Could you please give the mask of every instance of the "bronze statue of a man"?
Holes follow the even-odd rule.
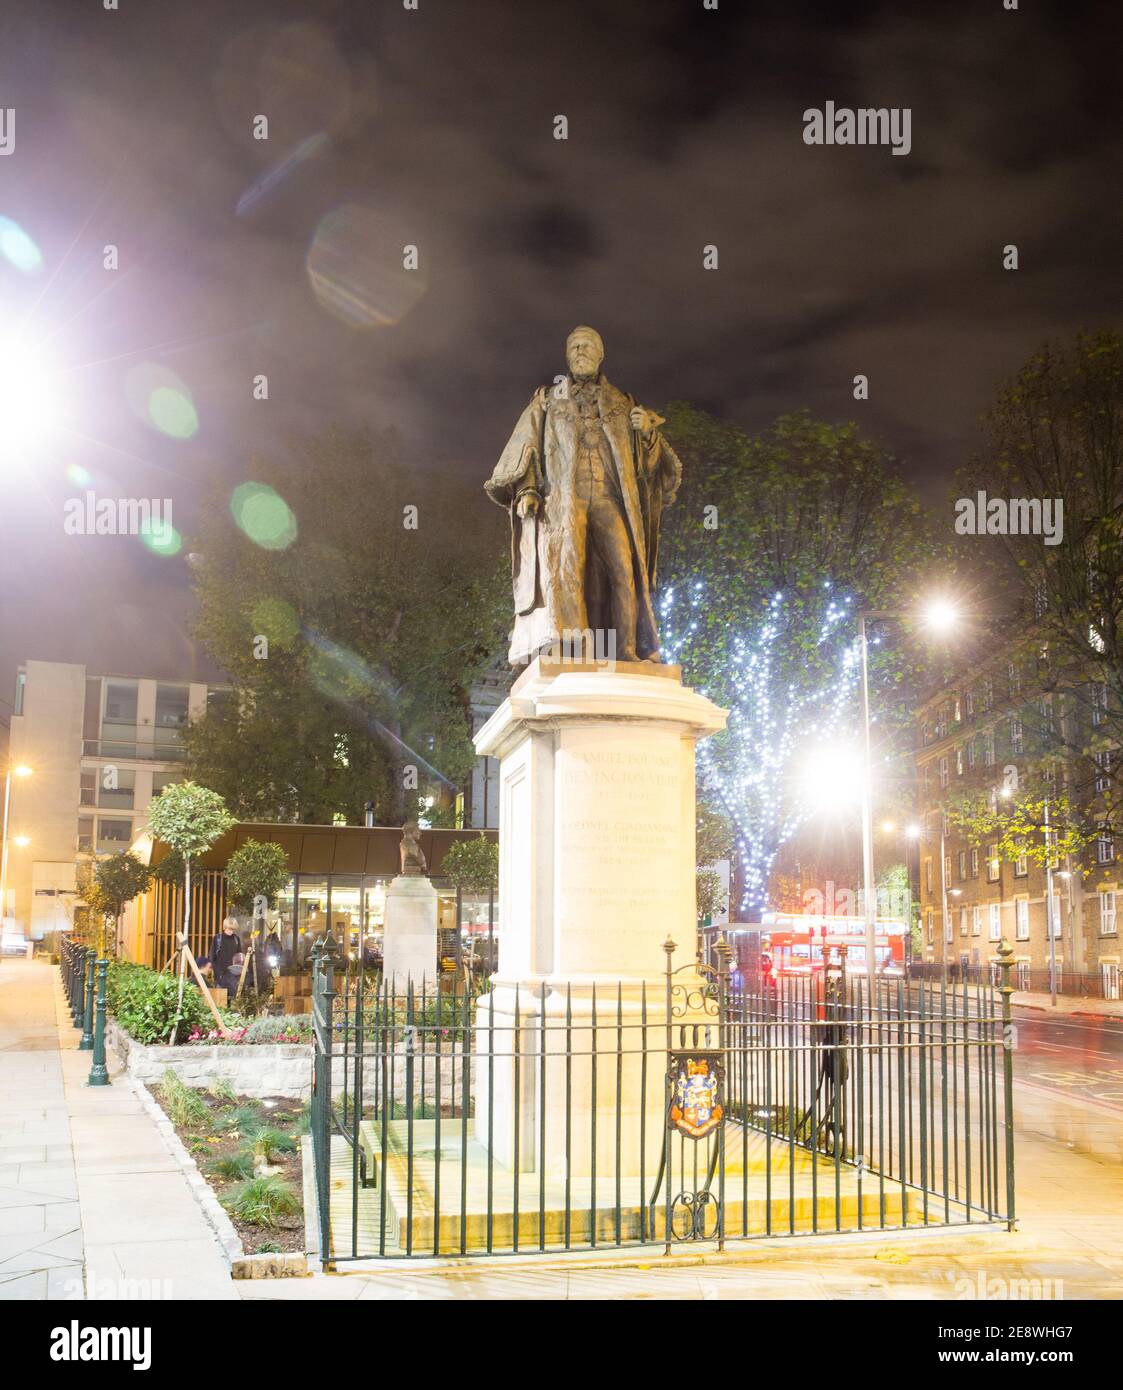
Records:
[[[485,489],[491,499],[510,511],[515,618],[508,659],[517,668],[544,652],[612,656],[621,661],[659,661],[659,641],[652,601],[662,509],[674,500],[681,478],[681,462],[658,430],[665,420],[610,384],[600,371],[605,349],[597,331],[584,326],[573,329],[566,343],[568,374],[552,388],[541,387],[523,412]]]

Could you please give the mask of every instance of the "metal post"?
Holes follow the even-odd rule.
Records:
[[[1043,819],[1045,847],[1046,899],[1046,923],[1049,942],[1050,962],[1050,985],[1051,1007],[1057,1008],[1056,926],[1053,901],[1053,873],[1051,856],[1049,850],[1049,799],[1047,795],[1043,801]]]
[[[71,1003],[72,1007],[72,1019],[75,1027],[81,1027],[84,1013],[84,948],[76,944],[72,960],[72,968],[74,987]]]
[[[91,1050],[93,1046],[93,1017],[95,966],[96,953],[92,950],[87,950],[83,961],[84,1001],[82,1020],[83,1031],[78,1050]]]
[[[97,987],[96,1020],[93,1039],[93,1052],[92,1065],[87,1084],[91,1086],[103,1086],[111,1084],[106,1061],[105,1038],[107,970],[108,960],[103,958],[97,961]]]
[[[1008,941],[1004,939],[1000,945],[998,955],[1002,975],[1001,996],[1002,994],[1004,1109],[1007,1208],[1007,1227],[1011,1232],[1016,1228],[1015,1203],[1013,1095],[1012,1054],[1014,1039],[1012,1020],[1011,997],[1013,990],[1010,973],[1014,964],[1014,952]]]
[[[866,612],[859,613],[859,636],[861,663],[861,697],[863,732],[862,820],[863,862],[863,897],[865,928],[865,950],[867,975],[872,985],[876,975],[876,892],[874,881],[873,831],[872,826],[872,764],[868,675],[868,645],[866,627]]]
[[[940,821],[940,840],[939,844],[942,915],[941,921],[943,938],[941,945],[941,954],[944,965],[944,978],[948,977],[948,956],[947,947],[949,943],[949,915],[946,873],[945,826],[945,811],[942,802],[939,809]]]
[[[11,768],[9,765],[5,779],[2,836],[0,840],[0,923],[6,915],[7,868],[8,860],[8,835],[11,781]]]

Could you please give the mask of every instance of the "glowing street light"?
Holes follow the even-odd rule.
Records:
[[[906,828],[905,832],[908,839],[913,840],[918,840],[922,834],[922,830],[921,826],[915,823],[910,823]]]
[[[23,834],[13,836],[13,843],[19,848],[25,848],[29,846],[31,842],[30,837]]]
[[[44,431],[50,419],[50,395],[45,361],[33,345],[13,336],[0,337],[0,459],[10,460],[24,453]]]
[[[866,609],[859,612],[859,636],[861,667],[861,700],[863,728],[862,824],[863,834],[863,902],[865,925],[865,952],[871,983],[875,975],[876,915],[876,895],[874,873],[872,802],[872,762],[869,695],[867,620],[909,617],[917,615],[904,610],[882,610]],[[959,609],[945,596],[935,595],[920,607],[920,622],[931,631],[944,633],[952,630],[959,621]]]

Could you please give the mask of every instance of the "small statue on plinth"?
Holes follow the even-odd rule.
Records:
[[[403,826],[400,850],[401,876],[427,876],[427,861],[419,841],[419,827],[417,822],[409,821]]]

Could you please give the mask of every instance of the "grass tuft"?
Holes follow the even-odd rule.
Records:
[[[209,1127],[210,1111],[202,1097],[183,1082],[171,1068],[167,1068],[158,1088],[161,1104],[174,1124],[183,1128]]]
[[[297,1190],[276,1175],[250,1179],[222,1198],[223,1205],[231,1215],[246,1224],[270,1228],[276,1226],[281,1218],[296,1215],[302,1208]]]

